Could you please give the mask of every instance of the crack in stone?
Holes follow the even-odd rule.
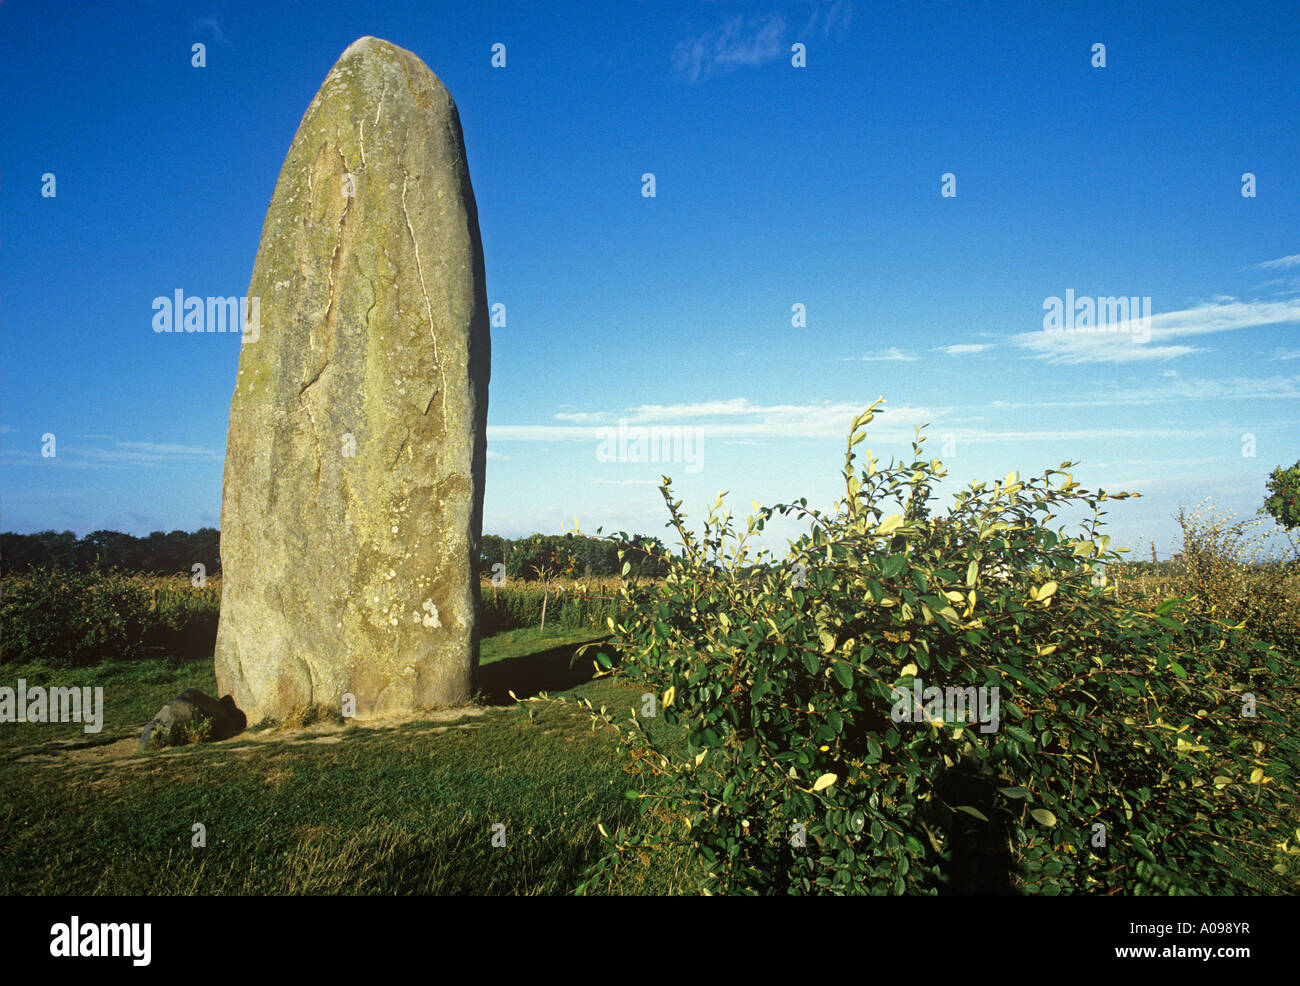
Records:
[[[375,289],[374,282],[366,275],[367,282],[370,287],[372,294],[372,301],[370,305],[366,310],[363,317],[366,327],[368,339],[370,326],[370,314],[376,306],[378,302],[378,294]]]
[[[420,286],[425,301],[429,327],[434,353],[435,364],[440,376],[442,375],[441,364],[437,349],[436,335],[431,305],[424,280],[418,245],[410,220],[406,205],[406,195],[409,176],[403,163],[402,209],[407,228],[412,240]],[[443,421],[446,422],[445,395],[442,403]],[[436,395],[442,388],[435,388]],[[405,144],[402,151],[404,157]]]
[[[310,381],[303,384],[298,395],[300,406],[308,417],[317,451],[317,466],[315,484],[319,485],[323,468],[323,448],[318,427],[306,396],[307,390],[320,381],[329,366],[333,345],[336,317],[336,276],[341,273],[343,262],[343,250],[348,228],[348,221],[351,211],[351,197],[345,195],[343,208],[338,225],[337,239],[327,274],[329,301],[321,324],[322,346],[324,353],[322,364]],[[336,147],[335,151],[342,165],[342,174],[349,173],[347,162],[341,150]],[[309,333],[309,344],[314,351],[316,347],[316,333]],[[308,184],[311,189],[311,168],[308,172]]]
[[[344,207],[338,225],[338,236],[332,256],[328,273],[329,281],[329,303],[325,315],[324,327],[328,330],[328,338],[332,343],[336,302],[335,291],[335,276],[340,273],[342,265],[341,252],[347,232],[347,222],[350,214],[352,197],[344,195]],[[335,148],[343,167],[343,174],[350,174],[347,163],[341,151]]]
[[[322,365],[320,369],[311,380],[305,383],[301,388],[298,396],[301,399],[308,389],[320,380],[324,372],[328,365],[328,359]]]
[[[393,460],[388,467],[390,471],[395,467],[400,458],[403,451],[408,447],[410,439],[410,429],[406,427],[404,437],[395,455]]]

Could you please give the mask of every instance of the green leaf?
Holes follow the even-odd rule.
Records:
[[[1008,734],[1025,745],[1033,745],[1035,741],[1033,735],[1020,727],[1008,725],[1005,728]]]
[[[896,513],[885,518],[880,524],[875,533],[882,535],[886,535],[891,533],[903,524],[903,518],[901,514]]]
[[[889,556],[881,563],[880,570],[882,577],[887,578],[894,578],[902,571],[906,563],[906,556],[901,553]]]
[[[1141,856],[1150,862],[1157,863],[1158,861],[1145,840],[1140,835],[1134,834],[1130,836],[1131,841]]]
[[[963,812],[981,821],[988,823],[989,819],[983,813],[971,806],[967,805],[954,806],[954,810]]]
[[[853,681],[853,672],[851,667],[845,662],[840,662],[835,665],[834,670],[835,677],[840,684],[847,689],[852,687]]]
[[[1036,808],[1031,810],[1030,814],[1038,823],[1046,827],[1052,827],[1056,825],[1057,819],[1055,815],[1050,811],[1040,808]]]

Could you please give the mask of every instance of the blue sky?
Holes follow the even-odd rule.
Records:
[[[888,401],[864,443],[880,458],[906,454],[917,424],[951,474],[941,493],[1017,469],[1023,478],[1071,459],[1084,486],[1144,493],[1109,508],[1114,543],[1175,549],[1174,510],[1207,497],[1244,517],[1259,508],[1267,473],[1300,457],[1300,12],[1293,4],[856,2],[364,3],[132,3],[68,7],[4,0],[0,19],[0,528],[133,531],[218,526],[227,419],[240,349],[236,335],[152,332],[154,297],[245,295],[267,204],[299,119],[334,61],[354,39],[370,33],[415,52],[457,100],[480,217],[490,304],[505,305],[506,324],[493,329],[485,531],[509,535],[601,526],[667,535],[657,477],[667,472],[693,520],[725,489],[736,510],[803,497],[824,508],[839,494],[844,437],[853,414],[881,395]],[[698,441],[698,459],[668,464],[599,460],[601,427],[682,426]],[[1102,332],[1048,332],[1043,304],[1070,291],[1079,298],[1150,297],[1151,318]],[[206,67],[191,66],[194,43],[206,44]],[[493,44],[506,45],[506,67],[491,66]],[[57,456],[41,456],[44,434],[55,435]],[[794,43],[804,44],[806,66],[792,65]],[[643,196],[643,174],[655,175],[655,197]]]

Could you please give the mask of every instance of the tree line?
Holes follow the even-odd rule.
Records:
[[[192,574],[194,564],[203,564],[206,576],[219,572],[219,531],[209,527],[190,532],[177,530],[170,532],[156,531],[144,537],[108,530],[98,530],[79,538],[70,531],[57,532],[48,530],[30,534],[0,533],[0,571],[10,575],[37,568],[53,568],[85,572],[96,568],[121,570],[134,573],[169,575],[179,573]]]
[[[207,576],[220,574],[219,530],[208,527],[194,531],[153,532],[144,538],[111,530],[98,530],[79,538],[70,531],[43,531],[31,534],[0,533],[0,572],[13,575],[40,567],[84,572],[98,568],[157,575],[192,574],[195,563],[202,564]],[[665,551],[659,539],[639,536],[605,539],[572,532],[560,535],[533,534],[517,540],[489,534],[482,537],[479,563],[482,577],[530,580],[557,576],[571,578],[618,576],[622,571],[617,551],[622,547],[632,572],[648,578],[664,574],[664,564],[636,546],[646,541],[652,542],[655,556]]]

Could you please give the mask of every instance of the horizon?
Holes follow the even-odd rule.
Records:
[[[52,19],[39,4],[0,4],[0,101],[10,138],[0,156],[0,364],[0,528],[11,533],[219,529],[225,442],[240,345],[229,332],[156,332],[157,299],[245,297],[268,202],[299,121],[331,66],[354,39],[373,34],[413,52],[446,84],[459,110],[480,224],[493,326],[483,533],[503,536],[624,530],[677,544],[657,485],[665,472],[693,530],[720,490],[742,523],[752,501],[829,508],[844,492],[839,472],[851,419],[882,395],[887,403],[856,452],[909,461],[915,428],[928,423],[926,452],[950,471],[930,509],[938,515],[971,480],[1030,479],[1069,460],[1082,487],[1143,495],[1107,506],[1105,533],[1136,562],[1181,551],[1172,514],[1207,499],[1244,521],[1257,515],[1270,471],[1300,459],[1300,158],[1299,11],[1257,2],[1207,7],[945,2],[617,3],[590,21],[582,5],[432,10],[421,4],[140,4]],[[801,526],[781,523],[759,544],[777,555]],[[632,428],[672,462],[634,461]],[[1085,515],[1069,510],[1056,520],[1073,530]]]

